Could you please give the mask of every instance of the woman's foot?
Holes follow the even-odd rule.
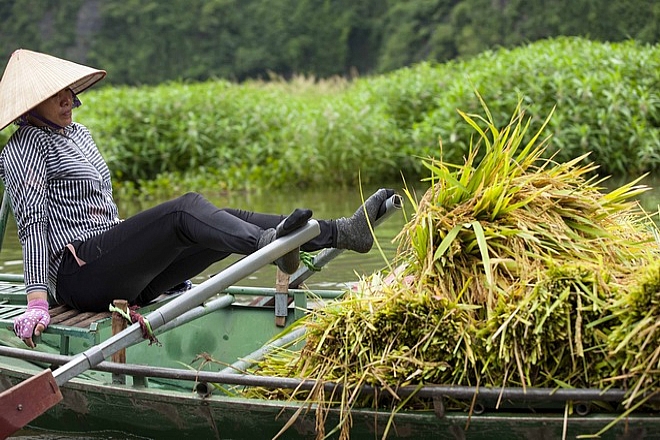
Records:
[[[336,248],[352,250],[361,253],[367,253],[372,248],[374,239],[372,233],[373,223],[385,212],[384,205],[385,201],[396,193],[393,189],[386,189],[382,188],[368,198],[360,208],[349,218],[341,218],[336,220],[337,230]]]
[[[297,208],[288,216],[275,228],[265,230],[259,240],[258,247],[260,249],[276,239],[287,235],[305,225],[312,216],[312,211],[308,209],[301,209]],[[289,274],[293,274],[298,268],[300,261],[300,248],[298,247],[279,258],[274,262],[282,272]]]

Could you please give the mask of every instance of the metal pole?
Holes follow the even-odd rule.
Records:
[[[307,224],[296,231],[274,241],[268,245],[238,261],[212,278],[196,286],[184,294],[150,313],[145,317],[153,331],[196,307],[212,296],[223,290],[290,251],[310,240],[319,234],[320,230],[317,220],[309,220]],[[140,325],[136,323],[120,333],[74,357],[72,361],[57,369],[52,375],[59,387],[69,380],[103,361],[118,350],[128,347],[142,340],[142,331]]]

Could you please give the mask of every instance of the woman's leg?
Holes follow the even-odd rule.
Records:
[[[188,249],[181,253],[177,259],[172,264],[166,268],[147,285],[137,297],[135,303],[139,305],[147,304],[159,296],[168,289],[194,277],[200,273],[212,264],[227,257],[229,254],[196,247]]]
[[[107,311],[108,304],[115,299],[125,299],[134,304],[137,300],[148,301],[162,287],[163,291],[195,275],[212,263],[234,253],[245,255],[256,251],[265,229],[278,224],[285,217],[231,209],[219,209],[198,194],[191,193],[145,211],[130,218],[108,231],[77,245],[76,254],[87,263],[80,267],[71,253],[65,250],[58,275],[57,298],[80,311]],[[301,247],[304,251],[312,251],[330,247],[366,252],[373,242],[367,220],[372,221],[377,217],[380,206],[392,191],[381,189],[366,201],[363,208],[358,209],[352,217],[319,222],[321,234]],[[172,269],[172,276],[166,273]]]
[[[69,251],[66,251],[58,276],[57,297],[66,303],[80,310],[100,311],[107,310],[108,304],[115,299],[125,299],[133,304],[146,287],[174,264],[181,264],[180,260],[191,265],[189,270],[180,270],[187,275],[194,270],[200,271],[213,261],[217,261],[232,253],[245,255],[256,251],[263,229],[214,206],[198,194],[188,194],[179,198],[162,204],[131,217],[115,227],[78,245],[76,251],[79,258],[87,263],[83,267],[78,266]],[[197,262],[187,254],[188,249],[208,249],[213,256],[210,262],[205,258]],[[186,280],[182,278],[164,289]]]
[[[317,220],[320,228],[320,234],[308,242],[301,246],[301,250],[309,252],[336,246],[336,226],[334,220]],[[260,213],[230,208],[226,208],[225,211],[245,221],[258,226],[263,229],[274,228],[287,216]]]

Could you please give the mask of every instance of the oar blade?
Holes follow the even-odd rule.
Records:
[[[19,384],[0,393],[0,439],[5,439],[61,401],[63,397],[50,369],[48,369],[38,374],[33,376]]]

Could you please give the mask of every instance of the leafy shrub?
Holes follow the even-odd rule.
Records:
[[[604,44],[576,38],[559,38],[542,41],[512,50],[489,51],[471,60],[435,66],[426,64],[400,70],[390,75],[375,79],[371,85],[384,100],[398,126],[402,127],[410,154],[436,155],[438,139],[442,139],[447,160],[458,162],[467,152],[470,129],[461,119],[455,109],[463,109],[467,112],[477,111],[479,104],[473,92],[476,88],[488,103],[495,120],[503,125],[518,101],[523,99],[528,115],[545,115],[557,106],[548,131],[554,136],[549,154],[559,152],[556,160],[563,161],[591,151],[590,159],[601,165],[601,172],[607,174],[636,174],[658,169],[660,149],[660,96],[657,91],[660,80],[660,47],[632,43]],[[542,122],[537,118],[536,127]]]

